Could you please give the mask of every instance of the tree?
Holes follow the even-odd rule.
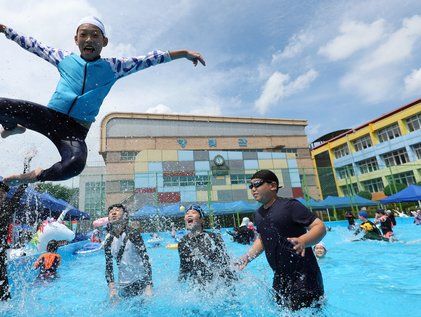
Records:
[[[396,183],[391,183],[384,188],[384,193],[387,197],[388,196],[392,195],[406,188],[408,186],[406,185],[401,183],[395,182]]]
[[[37,190],[40,192],[47,192],[51,195],[56,198],[59,198],[64,200],[77,208],[78,204],[79,188],[69,188],[65,186],[59,185],[55,185],[52,183],[42,183],[37,186]]]
[[[370,192],[366,191],[361,191],[357,193],[357,195],[366,199],[367,199],[371,200],[372,198],[372,194]]]

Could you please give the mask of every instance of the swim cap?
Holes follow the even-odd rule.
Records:
[[[104,37],[106,36],[105,28],[104,25],[97,17],[93,16],[88,16],[81,19],[78,24],[78,28],[83,24],[91,24],[96,26],[101,30]]]
[[[244,217],[242,220],[242,222],[240,226],[240,227],[242,226],[246,226],[250,223],[250,219],[248,217]]]
[[[187,213],[189,210],[193,210],[197,211],[200,215],[201,218],[204,218],[204,212],[202,208],[198,205],[196,204],[192,204],[194,205],[190,205],[186,210]]]
[[[327,253],[328,250],[327,249],[324,243],[322,242],[320,242],[315,245],[314,246],[314,250],[316,246],[320,246],[324,248],[325,252]]]
[[[365,218],[368,218],[368,213],[365,211],[363,210],[359,212],[358,215]]]

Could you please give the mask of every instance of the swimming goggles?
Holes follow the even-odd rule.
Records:
[[[262,180],[257,180],[259,181],[255,181],[251,182],[249,186],[248,185],[249,189],[252,189],[253,187],[256,188],[260,187],[262,185],[266,182],[268,181]]]

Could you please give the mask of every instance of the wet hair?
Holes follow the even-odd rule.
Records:
[[[118,208],[123,210],[122,220],[129,221],[129,213],[125,206],[123,204],[119,203],[111,205],[108,208],[108,217],[110,212],[113,208]],[[111,223],[109,228],[111,229]]]
[[[126,208],[123,204],[117,203],[119,204],[114,204],[109,206],[108,209],[108,215],[110,211],[114,208],[119,208],[123,210],[123,212],[128,214],[128,212]]]
[[[283,186],[279,186],[279,181],[277,176],[276,175],[276,174],[269,170],[263,169],[265,170],[260,170],[255,173],[251,178],[252,179],[260,179],[268,183],[270,183],[274,182],[277,184],[277,188],[276,192],[278,192],[278,189],[282,187]]]
[[[56,252],[58,248],[58,242],[55,240],[50,240],[47,245],[47,252]]]
[[[5,192],[9,192],[10,188],[9,186],[2,181],[0,181],[0,190],[4,190]]]

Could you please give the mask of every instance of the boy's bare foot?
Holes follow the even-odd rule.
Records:
[[[7,184],[12,186],[16,186],[22,184],[24,184],[33,183],[37,181],[37,177],[41,174],[42,170],[41,168],[37,168],[32,171],[27,173],[21,174],[10,175],[10,176],[4,178],[3,181]]]
[[[3,128],[0,133],[2,138],[6,138],[11,135],[17,134],[21,134],[25,132],[26,130],[26,128],[19,125],[17,125],[16,128],[15,128],[11,130],[6,130]]]

